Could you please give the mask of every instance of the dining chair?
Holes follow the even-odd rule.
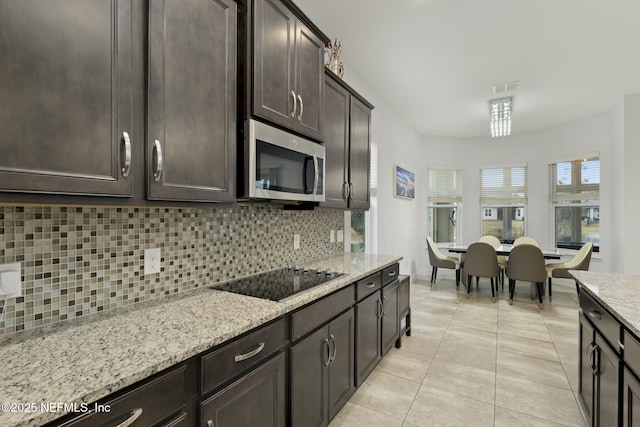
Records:
[[[504,290],[504,274],[506,269],[507,263],[506,258],[501,255],[497,255],[497,259],[498,265],[500,269],[500,282],[502,286],[502,290]],[[502,244],[498,238],[492,235],[484,235],[477,241],[490,244],[496,250]]]
[[[500,271],[495,250],[493,246],[484,242],[477,242],[470,245],[467,249],[466,255],[463,267],[467,278],[467,300],[470,296],[470,292],[472,284],[472,278],[476,277],[476,285],[481,277],[491,279],[492,302],[496,301],[494,286],[494,278],[497,287]]]
[[[593,244],[587,241],[570,261],[563,263],[550,263],[546,265],[547,277],[548,277],[549,297],[550,302],[552,298],[552,277],[574,279],[568,272],[570,270],[582,270],[586,271],[589,269],[590,261],[593,250]],[[576,284],[577,291],[579,292],[579,287],[577,283]]]
[[[515,246],[523,244],[529,244],[535,246],[539,248],[540,246],[537,240],[531,237],[525,236],[523,236],[518,238],[513,242],[513,246]]]
[[[509,255],[506,274],[509,279],[509,291],[510,295],[509,304],[512,305],[516,281],[523,281],[535,283],[537,288],[540,310],[544,309],[542,300],[543,288],[547,275],[544,258],[541,250],[536,246],[524,243],[513,247]]]
[[[458,258],[442,254],[437,247],[434,241],[428,235],[426,239],[430,263],[432,267],[431,282],[432,287],[437,278],[437,269],[440,268],[454,269],[456,273],[456,289],[459,289],[460,277],[460,263]]]

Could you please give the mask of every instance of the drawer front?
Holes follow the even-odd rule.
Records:
[[[624,335],[624,360],[637,376],[640,377],[640,343],[636,337],[625,330]]]
[[[263,327],[236,341],[226,345],[206,355],[201,357],[201,393],[205,394],[213,390],[244,370],[254,365],[280,349],[286,344],[286,322],[284,318]]]
[[[585,315],[595,326],[599,331],[609,342],[618,353],[620,352],[619,343],[621,335],[621,324],[603,307],[596,301],[586,292],[580,292],[580,305]]]
[[[396,263],[382,270],[382,279],[383,285],[387,284],[391,282],[397,278],[399,274],[399,263]]]
[[[362,300],[382,287],[382,272],[378,272],[374,274],[367,277],[356,282],[356,296],[358,301]]]
[[[183,366],[148,382],[123,395],[111,401],[106,402],[109,408],[108,413],[104,408],[102,412],[93,412],[61,425],[65,427],[101,427],[116,426],[131,420],[131,424],[123,424],[132,427],[145,427],[154,425],[180,409],[185,405],[186,367]],[[93,403],[88,408],[94,408]]]
[[[355,301],[354,294],[354,287],[350,285],[296,312],[291,315],[292,329],[291,341],[295,341],[328,321],[353,305]]]
[[[287,366],[284,352],[280,354],[253,370],[200,404],[200,426],[206,426],[210,425],[222,427],[228,426],[239,427],[286,427],[286,372]]]

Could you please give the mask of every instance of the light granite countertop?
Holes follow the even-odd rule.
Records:
[[[146,303],[29,333],[20,334],[0,341],[0,404],[36,405],[36,411],[6,412],[7,406],[3,405],[0,414],[0,425],[4,427],[16,426],[37,426],[63,416],[66,412],[44,412],[39,410],[41,403],[49,402],[72,403],[91,403],[162,370],[185,360],[343,287],[402,259],[398,256],[359,254],[346,254],[306,264],[307,268],[344,272],[344,276],[279,302],[245,296],[206,288],[207,284],[200,288],[160,300]]]
[[[624,325],[637,336],[640,337],[640,287],[640,276],[636,275],[629,275],[613,273],[603,273],[583,271],[570,271],[570,274],[574,276],[582,289],[583,289],[591,295],[609,311]]]

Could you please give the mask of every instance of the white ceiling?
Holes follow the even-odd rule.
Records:
[[[490,135],[488,121],[490,99],[510,94],[514,95],[512,134],[535,131],[607,111],[626,94],[640,92],[640,0],[306,0],[293,0],[327,36],[342,43],[342,59],[345,64],[345,81],[349,81],[350,70],[356,73],[419,132],[426,135],[461,137],[485,137]],[[516,80],[522,82],[516,91],[494,95],[491,86]]]

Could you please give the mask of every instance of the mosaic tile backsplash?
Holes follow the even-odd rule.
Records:
[[[80,317],[254,273],[287,265],[301,265],[305,262],[343,253],[343,243],[329,243],[329,230],[339,230],[344,228],[343,211],[284,211],[279,205],[247,204],[231,209],[82,207],[54,206],[0,206],[0,263],[22,262],[23,297],[6,301],[0,296],[0,309],[5,311],[4,321],[0,323],[0,336]],[[161,247],[162,272],[150,275],[143,275],[144,249]],[[301,235],[301,249],[293,251],[293,234]]]

